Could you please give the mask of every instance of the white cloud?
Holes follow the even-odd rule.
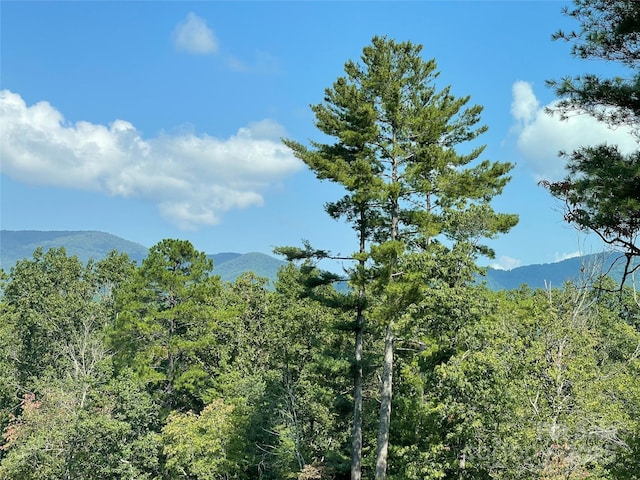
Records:
[[[96,191],[116,196],[141,198],[156,203],[164,216],[184,229],[219,223],[223,211],[263,205],[263,191],[300,168],[303,164],[278,140],[283,134],[283,127],[271,120],[263,120],[239,129],[236,134],[226,139],[188,133],[144,139],[131,123],[118,119],[107,126],[86,122],[68,123],[59,112],[46,101],[27,106],[19,94],[4,90],[0,94],[0,116],[2,123],[0,142],[1,172],[27,183]]]
[[[218,49],[218,43],[213,32],[207,25],[203,19],[190,12],[184,21],[180,22],[176,27],[174,33],[175,46],[179,49],[190,53],[203,55],[216,53]]]
[[[185,19],[176,26],[173,33],[173,40],[177,49],[188,53],[200,55],[217,54],[220,48],[219,43],[212,29],[207,26],[205,20],[190,12]],[[280,65],[278,59],[268,52],[262,51],[255,51],[252,59],[242,59],[229,52],[225,52],[219,57],[229,70],[242,73],[254,73],[272,75],[280,72]]]
[[[579,251],[573,251],[575,252],[563,253],[556,252],[554,256],[554,262],[560,262],[564,260],[581,256],[583,254]]]
[[[514,118],[526,124],[534,119],[536,114],[539,109],[539,103],[529,83],[522,81],[518,81],[513,84],[512,90],[513,99],[511,107],[511,112]]]
[[[498,261],[490,265],[491,268],[498,270],[510,270],[518,267],[521,265],[521,261],[517,259],[507,256],[500,256]]]
[[[517,145],[526,160],[536,179],[559,180],[565,175],[564,160],[557,155],[560,150],[570,152],[583,146],[606,143],[618,145],[623,152],[629,153],[637,149],[638,145],[629,127],[622,127],[612,129],[588,115],[577,115],[563,121],[556,115],[551,115],[545,112],[545,108],[554,106],[555,102],[541,108],[530,84],[519,80],[512,87],[513,98],[511,108],[512,115],[517,122],[515,129],[517,133]]]

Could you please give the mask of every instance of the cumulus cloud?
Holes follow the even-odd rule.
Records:
[[[511,270],[520,266],[521,266],[521,261],[517,259],[507,256],[502,256],[498,258],[498,261],[490,265],[491,268],[498,270]]]
[[[517,134],[517,147],[526,160],[536,179],[559,180],[565,175],[564,160],[558,157],[559,150],[569,152],[584,146],[606,143],[618,146],[626,154],[638,149],[638,145],[629,127],[619,127],[614,129],[588,115],[575,115],[566,120],[560,120],[559,116],[546,113],[545,107],[555,107],[556,101],[541,107],[530,83],[522,81],[513,83],[511,113],[516,123],[514,127]]]
[[[523,81],[516,81],[512,87],[512,91],[513,99],[511,107],[511,112],[513,117],[524,124],[531,122],[535,117],[539,109],[539,103],[533,92],[530,84]]]
[[[190,12],[184,21],[180,22],[176,27],[174,33],[174,39],[176,47],[180,50],[190,53],[204,55],[216,53],[218,49],[218,44],[213,31],[209,28],[204,20],[191,12]]]
[[[140,198],[155,203],[166,218],[182,228],[194,228],[218,223],[224,211],[262,205],[264,190],[301,168],[302,164],[279,139],[283,134],[283,127],[271,120],[263,120],[239,129],[234,135],[226,139],[188,133],[144,139],[131,123],[119,119],[106,126],[85,122],[70,123],[65,121],[63,115],[46,101],[27,106],[19,94],[4,89],[0,94],[0,116],[3,127],[0,134],[1,173],[28,183],[96,191],[115,196]]]

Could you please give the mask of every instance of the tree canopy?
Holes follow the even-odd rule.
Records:
[[[353,309],[340,301],[350,297],[328,285],[312,285],[321,272],[308,264],[283,266],[274,290],[250,273],[231,283],[222,283],[214,276],[198,276],[199,265],[208,270],[209,262],[187,242],[166,239],[153,248],[149,261],[138,267],[115,253],[104,262],[83,265],[61,250],[37,251],[8,274],[5,297],[0,300],[0,420],[0,479],[184,479],[341,480],[351,477],[354,366]],[[393,377],[393,413],[389,425],[387,478],[411,480],[475,478],[498,479],[563,478],[638,479],[640,451],[640,357],[640,308],[630,288],[619,294],[569,284],[560,289],[491,292],[482,285],[459,281],[460,255],[452,249],[433,255],[402,254],[395,265],[404,275],[378,298],[368,289],[362,360],[362,477],[374,479],[380,399],[379,381],[390,301],[403,312],[394,322]],[[19,327],[28,315],[43,328],[32,345]],[[86,279],[93,295],[65,295],[70,284],[79,289]],[[179,318],[186,326],[172,330],[169,320]],[[28,290],[25,280],[50,288]],[[75,322],[62,322],[70,312],[77,312]]]

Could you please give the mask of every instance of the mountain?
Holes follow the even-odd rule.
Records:
[[[515,289],[525,284],[532,288],[560,287],[569,280],[580,281],[584,279],[594,278],[607,272],[616,282],[621,282],[624,262],[619,253],[613,252],[594,254],[571,258],[559,262],[524,266],[508,270],[489,269],[486,276],[480,279],[485,281],[492,290]]]
[[[148,255],[148,249],[141,245],[104,232],[92,231],[18,231],[0,230],[0,267],[7,272],[21,259],[31,258],[35,249],[41,246],[45,251],[51,248],[64,247],[68,255],[76,255],[85,264],[89,259],[100,260],[106,257],[109,252],[115,250],[119,252],[126,253],[139,264]],[[206,255],[214,261],[214,274],[219,275],[225,281],[232,281],[244,272],[252,272],[259,276],[266,277],[273,282],[277,277],[277,271],[285,262],[261,253],[250,253],[244,254],[229,252]]]
[[[213,273],[220,276],[223,281],[233,281],[241,274],[245,272],[252,272],[258,276],[269,278],[273,283],[277,278],[277,273],[279,268],[286,263],[271,256],[255,252],[244,254],[225,254],[209,255],[214,261],[214,268]],[[229,256],[233,255],[233,258],[227,258],[222,256]]]
[[[46,251],[52,248],[64,247],[69,255],[76,255],[81,261],[86,263],[91,258],[98,260],[105,258],[108,252],[115,250],[128,254],[131,258],[139,263],[147,256],[148,249],[141,245],[104,232],[90,231],[16,231],[0,230],[0,267],[8,272],[15,264],[19,260],[26,258],[31,258],[35,249],[41,247]]]
[[[0,267],[7,272],[20,259],[31,258],[34,250],[40,246],[46,251],[50,248],[64,247],[69,255],[77,255],[83,263],[91,258],[98,260],[105,258],[108,252],[115,250],[126,253],[139,264],[147,255],[148,249],[141,245],[104,232],[90,231],[16,231],[0,230]],[[559,287],[568,280],[579,280],[587,275],[599,274],[606,271],[611,267],[610,276],[619,283],[622,276],[623,261],[614,262],[620,255],[616,253],[604,253],[572,258],[559,262],[518,267],[507,271],[503,270],[489,269],[486,276],[479,279],[486,282],[489,287],[495,290],[519,288],[523,283],[532,288]],[[277,277],[277,270],[286,263],[268,255],[253,252],[245,254],[229,252],[208,255],[214,262],[214,274],[218,275],[225,281],[232,281],[244,272],[252,272],[259,276],[268,277],[273,283]]]
[[[214,267],[235,259],[241,256],[242,254],[231,252],[222,252],[224,253],[210,254],[206,256],[214,261]]]

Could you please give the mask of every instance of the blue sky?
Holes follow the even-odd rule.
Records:
[[[588,71],[611,75],[617,66],[572,59],[567,44],[550,41],[553,31],[578,27],[560,12],[567,1],[277,2],[1,2],[0,87],[1,228],[11,230],[101,230],[150,246],[164,238],[186,238],[203,252],[271,252],[274,246],[300,244],[306,238],[316,247],[347,255],[357,248],[351,228],[328,218],[322,205],[341,196],[340,188],[318,181],[278,140],[284,136],[304,143],[319,137],[308,105],[321,102],[324,89],[342,74],[345,61],[357,58],[375,34],[424,45],[424,59],[435,58],[440,72],[438,85],[485,107],[482,119],[490,128],[481,141],[487,145],[483,158],[514,163],[513,179],[494,206],[500,211],[520,214],[520,223],[510,233],[490,242],[497,259],[483,262],[504,268],[555,261],[576,254],[597,252],[601,246],[563,223],[560,205],[536,183],[541,178],[556,179],[562,176],[562,162],[555,153],[589,143],[609,141],[629,150],[637,146],[628,130],[609,130],[586,116],[561,122],[543,112],[555,99],[545,80]]]

